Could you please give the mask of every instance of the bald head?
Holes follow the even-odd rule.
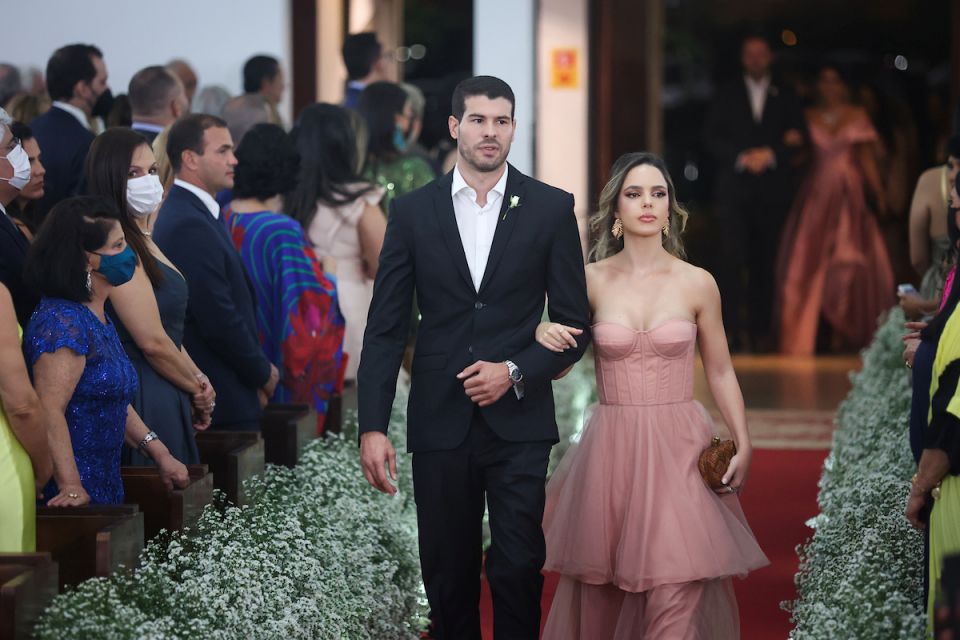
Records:
[[[165,67],[178,77],[183,85],[186,95],[188,103],[192,104],[193,97],[196,91],[198,83],[198,78],[196,73],[189,63],[182,59],[176,59],[169,62]]]
[[[138,71],[130,80],[128,91],[133,120],[149,122],[162,126],[167,126],[187,112],[188,103],[183,85],[179,78],[163,66],[151,66]]]

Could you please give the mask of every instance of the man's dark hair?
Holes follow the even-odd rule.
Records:
[[[46,297],[55,297],[77,302],[91,301],[91,296],[86,287],[87,266],[88,258],[85,252],[97,252],[103,248],[111,231],[120,221],[120,213],[109,199],[91,196],[78,196],[61,201],[50,210],[33,241],[28,252],[24,267],[24,280],[28,287]]]
[[[367,76],[382,53],[382,46],[374,32],[364,32],[348,36],[344,41],[342,48],[343,59],[348,73],[348,79],[357,80]]]
[[[300,161],[299,155],[292,141],[285,131],[277,125],[268,123],[259,123],[248,130],[236,150],[237,164],[235,171],[234,198],[253,198],[264,200],[290,192],[296,187]]]
[[[953,134],[946,140],[946,150],[948,155],[958,159],[960,159],[960,134]]]
[[[9,128],[13,137],[18,138],[23,141],[34,139],[34,135],[32,130],[26,123],[15,121],[9,125]]]
[[[198,154],[202,155],[204,150],[203,141],[204,132],[208,129],[216,127],[227,128],[227,123],[221,118],[207,114],[191,114],[176,121],[169,131],[167,143],[167,152],[171,167],[175,173],[180,171],[182,164],[181,154],[187,150],[191,150]]]
[[[395,144],[396,116],[402,114],[408,99],[406,92],[396,83],[385,81],[370,83],[361,93],[357,105],[357,110],[364,118],[368,128],[367,161],[375,163],[380,160],[392,160],[400,153]]]
[[[744,33],[743,34],[740,40],[741,49],[748,41],[756,40],[765,43],[770,50],[773,51],[773,43],[768,34],[761,30],[751,30]]]
[[[260,91],[264,80],[271,80],[276,76],[279,70],[279,61],[275,58],[265,55],[252,56],[244,65],[243,72],[244,93],[256,93]]]
[[[147,67],[139,71],[131,78],[128,88],[128,96],[132,112],[134,115],[152,116],[164,113],[179,87],[180,83],[176,76],[165,67],[156,65]]]
[[[50,99],[66,101],[73,97],[74,86],[80,81],[90,83],[96,76],[96,69],[93,62],[93,57],[102,58],[103,54],[100,49],[92,45],[84,44],[72,44],[57,49],[49,59],[46,69],[46,84]]]
[[[507,99],[511,105],[511,119],[515,115],[515,99],[513,91],[507,83],[497,77],[489,76],[476,76],[461,81],[455,88],[452,99],[452,114],[458,121],[462,120],[466,107],[465,103],[467,98],[481,95],[490,99],[503,98]]]
[[[127,207],[127,186],[133,156],[138,148],[145,145],[149,147],[149,142],[142,134],[127,127],[117,127],[108,129],[94,139],[85,160],[84,173],[87,194],[108,199],[112,202],[117,210],[122,212],[121,223],[127,242],[138,256],[151,283],[155,287],[160,285],[164,278],[163,272],[150,250],[146,238]]]

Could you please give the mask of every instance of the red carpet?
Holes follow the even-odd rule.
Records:
[[[824,450],[756,450],[754,456],[748,487],[742,498],[742,505],[759,543],[771,561],[771,565],[753,573],[745,580],[734,580],[739,605],[743,640],[785,640],[790,630],[789,614],[780,609],[780,602],[796,598],[793,580],[798,562],[794,547],[807,539],[812,532],[803,523],[817,513],[816,498],[822,463],[828,452]],[[481,612],[484,640],[493,640],[493,615],[488,587],[485,579],[482,583]],[[546,577],[542,608],[545,621],[557,580],[554,574]]]

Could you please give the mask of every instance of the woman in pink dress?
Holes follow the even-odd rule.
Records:
[[[895,303],[894,279],[886,247],[874,214],[886,212],[886,200],[875,158],[879,138],[866,112],[849,102],[849,90],[836,68],[826,67],[820,71],[817,86],[819,101],[806,113],[814,151],[814,160],[786,224],[779,254],[778,273],[779,287],[780,351],[793,355],[814,354],[821,320],[825,321],[832,331],[831,343],[833,347],[858,349],[867,345],[876,330],[878,316]],[[868,205],[865,186],[870,189],[877,211],[873,213]]]
[[[577,445],[568,452],[548,486],[544,527],[547,550],[546,569],[562,574],[544,632],[545,640],[728,639],[739,638],[739,614],[730,578],[768,564],[747,523],[738,501],[750,467],[751,450],[742,395],[732,366],[722,322],[719,291],[711,274],[684,261],[679,237],[688,215],[676,202],[674,188],[663,161],[650,153],[628,153],[616,161],[600,199],[600,211],[590,222],[599,239],[586,272],[591,308],[599,401]],[[726,485],[715,493],[700,476],[696,462],[715,432],[709,416],[693,398],[694,356],[699,346],[709,385],[738,449],[724,477]],[[571,344],[576,329],[545,322],[536,329],[538,342],[556,352]]]

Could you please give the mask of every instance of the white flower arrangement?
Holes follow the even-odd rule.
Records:
[[[426,624],[426,603],[420,574],[409,457],[398,452],[400,494],[390,499],[367,486],[359,467],[354,420],[352,434],[313,441],[294,470],[270,465],[264,475],[246,483],[250,504],[240,509],[223,503],[209,506],[193,529],[174,535],[163,534],[148,544],[138,569],[88,581],[57,597],[38,623],[34,633],[39,640],[97,638],[122,640],[208,638],[219,640],[246,638],[287,640],[298,639],[415,639]],[[398,397],[391,423],[391,434],[399,452],[404,449],[403,397]]]
[[[908,441],[910,386],[901,356],[904,315],[898,308],[891,311],[864,355],[863,371],[852,376],[853,388],[838,411],[832,450],[824,465],[818,500],[822,512],[809,523],[814,531],[812,539],[798,548],[801,562],[796,578],[799,599],[784,606],[792,613],[792,640],[833,640],[840,638],[871,640],[915,639],[925,637],[926,620],[922,595],[923,548],[921,535],[910,527],[903,515],[914,466]]]

